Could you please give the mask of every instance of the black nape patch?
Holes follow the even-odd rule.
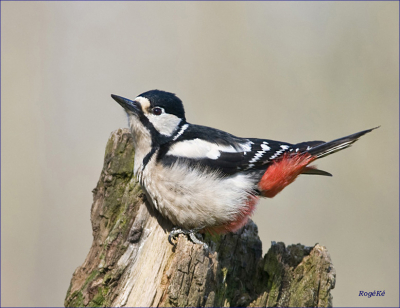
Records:
[[[150,101],[151,107],[159,106],[163,108],[167,113],[175,115],[181,119],[185,120],[185,113],[183,105],[181,100],[173,93],[168,92],[159,90],[150,90],[137,96],[145,97]]]

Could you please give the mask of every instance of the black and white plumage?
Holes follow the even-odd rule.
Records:
[[[308,174],[330,175],[329,173],[308,166],[309,162],[348,147],[360,137],[373,129],[367,130],[329,142],[319,141],[311,141],[294,144],[266,139],[240,138],[214,128],[191,124],[186,121],[183,105],[180,99],[172,93],[157,90],[153,90],[141,94],[133,100],[114,95],[111,96],[126,110],[135,148],[135,156],[134,171],[149,199],[156,209],[176,226],[184,230],[208,230],[218,232],[234,231],[244,225],[251,214],[259,196],[272,197],[293,181],[299,173]]]

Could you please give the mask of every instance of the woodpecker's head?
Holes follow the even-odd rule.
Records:
[[[127,114],[130,127],[133,135],[135,139],[150,137],[153,143],[162,143],[168,141],[181,126],[186,122],[184,109],[182,102],[175,94],[158,90],[152,90],[147,92],[143,93],[136,97],[133,101],[116,95],[111,95],[113,99],[119,103],[125,110]]]

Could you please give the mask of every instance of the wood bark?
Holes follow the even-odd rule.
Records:
[[[170,245],[167,238],[172,226],[152,209],[132,172],[134,152],[130,132],[126,129],[120,129],[112,133],[107,144],[103,168],[97,187],[93,190],[94,200],[91,211],[91,219],[93,231],[93,243],[84,263],[75,270],[65,300],[65,307],[107,307],[190,306],[213,307],[217,306],[254,307],[310,306],[327,307],[332,306],[332,297],[330,293],[335,284],[335,271],[326,248],[317,244],[313,248],[299,244],[287,246],[283,243],[273,242],[268,252],[262,257],[262,244],[258,236],[257,226],[251,221],[238,232],[220,236],[206,234],[204,240],[209,246],[207,250],[199,245],[194,244],[182,235],[178,238],[176,246]]]

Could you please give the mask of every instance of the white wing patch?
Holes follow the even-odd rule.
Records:
[[[196,158],[200,159],[205,158],[213,159],[215,160],[219,158],[222,152],[227,152],[232,153],[239,152],[232,146],[224,146],[213,143],[203,140],[197,138],[192,140],[185,140],[174,144],[167,153],[166,155],[171,155],[179,157]],[[241,149],[238,151],[243,151],[247,150],[251,147],[250,143],[249,143],[239,145]]]

